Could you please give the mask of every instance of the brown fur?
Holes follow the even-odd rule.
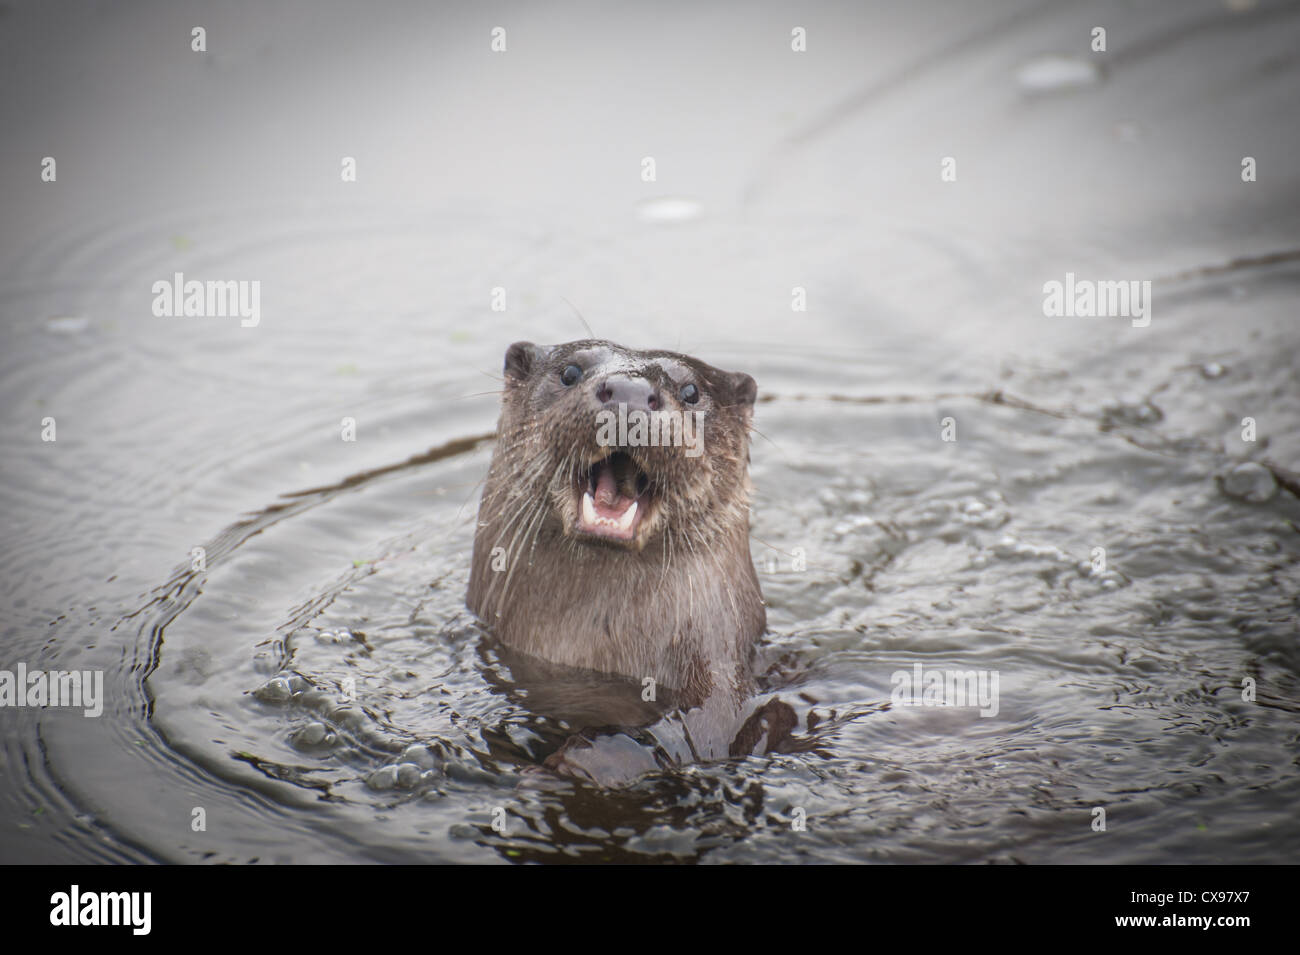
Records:
[[[589,340],[544,348],[517,342],[507,353],[498,441],[480,506],[467,603],[507,646],[551,662],[629,677],[639,685],[646,676],[677,693],[684,704],[734,712],[753,689],[750,668],[751,649],[765,626],[765,610],[749,547],[749,435],[756,386],[748,375],[724,372],[688,356],[667,351],[631,351],[609,342]],[[578,507],[573,489],[600,450],[596,441],[597,390],[610,373],[645,379],[657,388],[666,410],[703,413],[703,455],[689,458],[681,446],[625,449],[651,481],[656,502],[644,511],[635,542],[623,546],[573,536]],[[680,399],[680,388],[688,380],[698,387],[701,399],[692,406]],[[560,373],[572,363],[584,369],[581,381],[566,387]],[[503,548],[504,567],[493,571],[493,548]]]

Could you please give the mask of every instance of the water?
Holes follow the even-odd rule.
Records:
[[[190,15],[163,5],[7,8],[0,22],[4,128],[21,132],[1,155],[6,227],[0,232],[3,667],[103,669],[105,714],[54,708],[0,709],[0,857],[5,861],[467,861],[1296,862],[1300,727],[1297,291],[1300,212],[1294,167],[1300,14],[1292,4],[995,4],[960,18],[917,3],[874,12],[829,3],[802,14],[810,50],[792,54],[782,6],[608,13],[506,7],[487,20],[470,5],[308,16],[295,4],[206,13],[209,53],[189,51]],[[490,453],[501,357],[510,341],[585,338],[575,307],[598,334],[635,347],[674,347],[758,379],[753,546],[770,617],[759,659],[765,685],[818,724],[810,751],[685,768],[612,793],[527,772],[565,733],[514,686],[513,671],[463,607],[477,495]],[[1086,280],[1153,280],[1152,322],[1044,317],[1042,285],[1070,272]],[[261,281],[262,319],[154,317],[151,283],[186,277]],[[915,666],[997,673],[999,710],[893,705],[893,674]],[[1096,66],[1089,83],[1043,81],[1045,62]],[[1088,30],[1105,22],[1110,51],[1092,54]],[[509,29],[508,53],[487,51],[498,19]],[[39,182],[40,158],[58,158],[58,182]],[[341,156],[358,159],[357,182],[339,181]],[[1241,182],[1244,155],[1258,158],[1259,181]],[[657,182],[640,180],[643,156],[657,158]],[[956,159],[957,181],[940,181],[942,158]]]

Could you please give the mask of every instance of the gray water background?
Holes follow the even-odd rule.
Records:
[[[1261,468],[1223,478],[1244,461],[1300,470],[1297,283],[1300,242],[1300,6],[1284,2],[1007,3],[609,4],[9,3],[0,8],[0,521],[0,667],[103,669],[106,712],[0,708],[0,861],[238,862],[615,860],[971,862],[1295,862],[1300,856],[1297,500]],[[570,302],[598,334],[635,347],[674,347],[758,379],[753,550],[769,608],[768,687],[816,712],[829,730],[816,752],[685,768],[623,792],[521,785],[517,767],[557,731],[506,690],[510,675],[462,608],[478,483],[487,470],[501,356],[511,340],[559,342],[587,335]],[[1044,317],[1042,285],[1065,277],[1154,280],[1152,322]],[[262,320],[154,317],[151,284],[175,274],[262,282]],[[1000,711],[890,705],[891,674],[914,665],[999,673]],[[340,181],[341,157],[357,158],[357,182]],[[1258,182],[1242,182],[1241,157],[1257,158]],[[207,28],[207,53],[189,49],[194,25]],[[207,572],[189,572],[193,547],[206,547]],[[807,53],[790,50],[792,27],[807,28]],[[1090,51],[1092,27],[1107,28],[1107,52]],[[40,181],[42,157],[57,158],[57,182]],[[339,440],[342,418],[356,418],[358,441]],[[507,52],[490,51],[494,26],[507,28]],[[808,311],[791,311],[792,287],[807,289]],[[657,182],[641,181],[642,157],[656,158]],[[940,181],[942,158],[956,158],[957,181]]]

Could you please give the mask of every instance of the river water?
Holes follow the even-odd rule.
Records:
[[[0,861],[336,862],[445,861],[1296,862],[1300,857],[1300,393],[1296,372],[1300,329],[1300,6],[1283,2],[1004,3],[646,5],[422,4],[5,4],[1,9],[0,452],[2,669],[102,671],[102,715],[57,706],[0,708]],[[565,733],[529,702],[463,605],[477,496],[491,452],[501,358],[509,342],[584,338],[593,332],[633,347],[671,347],[757,379],[753,548],[770,617],[759,660],[764,685],[817,725],[807,751],[680,768],[613,791],[526,773]],[[152,284],[185,278],[260,282],[258,318],[156,316]],[[1146,317],[1045,315],[1043,286],[1077,280],[1152,282]],[[997,709],[900,705],[896,675],[918,667],[997,675]]]

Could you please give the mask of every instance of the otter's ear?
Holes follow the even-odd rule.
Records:
[[[549,351],[530,342],[522,341],[513,343],[507,350],[504,362],[504,371],[507,376],[521,381],[527,379],[535,367],[545,359]]]
[[[754,379],[748,374],[741,372],[727,374],[727,383],[731,396],[730,403],[737,404],[753,405],[756,398],[757,387]]]

